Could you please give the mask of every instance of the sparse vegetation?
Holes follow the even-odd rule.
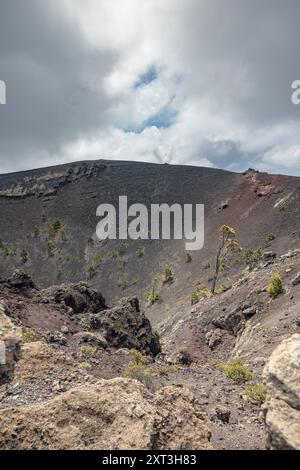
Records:
[[[125,242],[121,242],[120,244],[119,242],[118,251],[121,256],[125,254],[127,250],[127,244]]]
[[[36,238],[39,236],[40,232],[39,228],[36,226],[35,226],[33,230],[33,236]]]
[[[130,378],[135,379],[143,383],[147,386],[150,386],[151,382],[151,376],[152,378],[151,370],[144,365],[140,363],[136,363],[132,362],[130,363],[129,363],[125,370],[124,374],[126,378]]]
[[[284,291],[282,281],[280,274],[276,274],[272,276],[268,287],[267,290],[270,294],[271,296],[275,297],[283,293]]]
[[[251,403],[258,404],[260,405],[264,403],[266,398],[266,388],[263,384],[255,383],[257,384],[250,385],[245,388],[245,393],[247,400],[251,402]]]
[[[192,261],[192,256],[190,252],[187,252],[186,255],[186,263],[191,263]]]
[[[245,262],[251,271],[260,260],[262,255],[262,251],[260,248],[256,250],[250,250],[252,249],[245,250],[244,255]]]
[[[97,266],[99,266],[99,265],[102,261],[102,254],[99,252],[97,252],[95,256],[95,261]]]
[[[125,279],[123,280],[119,280],[118,283],[118,287],[120,287],[124,290],[129,287],[129,282]]]
[[[54,254],[55,246],[53,241],[49,239],[48,241],[47,239],[47,247],[48,257],[54,257]]]
[[[161,299],[161,295],[159,291],[154,291],[147,293],[146,299],[149,305],[153,305],[155,303],[159,302]]]
[[[43,223],[46,223],[48,219],[48,217],[46,213],[42,213],[41,220],[42,218]]]
[[[54,218],[50,224],[49,224],[48,228],[49,236],[50,238],[55,236],[62,228],[62,223],[59,218]]]
[[[174,275],[172,270],[171,267],[167,266],[165,267],[164,278],[164,283],[169,283],[173,282],[174,278]]]
[[[94,358],[96,359],[100,357],[100,352],[98,348],[90,345],[84,345],[80,347],[80,350],[83,355],[90,358]]]
[[[241,249],[239,245],[235,239],[236,233],[234,229],[226,225],[221,225],[219,229],[220,238],[220,242],[216,257],[215,270],[214,276],[213,278],[211,292],[214,293],[216,289],[216,287],[220,272],[226,265],[226,259],[230,253],[238,251]]]
[[[145,365],[146,364],[149,362],[149,358],[143,354],[143,353],[138,350],[133,348],[133,349],[130,350],[130,354],[132,358],[135,363],[141,363]]]
[[[9,250],[8,248],[4,246],[2,249],[2,254],[3,258],[7,258],[9,255]]]
[[[162,365],[158,367],[157,370],[158,375],[162,377],[165,376],[169,375],[168,374],[168,368],[166,366],[162,366]]]
[[[63,226],[61,230],[60,229],[60,234],[61,240],[62,242],[66,242],[68,240],[66,226]]]
[[[39,341],[41,339],[39,335],[34,329],[30,328],[26,328],[26,329],[22,331],[22,339],[23,343],[27,344]]]
[[[89,237],[87,242],[88,246],[93,247],[94,245],[94,240],[92,236]]]
[[[220,295],[221,294],[231,289],[232,287],[231,285],[227,285],[223,284],[221,285],[220,285],[218,289],[217,289],[215,293]]]
[[[265,239],[266,243],[270,243],[276,239],[274,238],[276,238],[274,234],[271,233],[267,235]]]
[[[196,285],[191,296],[191,301],[192,305],[196,304],[197,303],[203,298],[211,298],[213,295],[212,291],[207,287],[204,285],[199,281]]]
[[[92,369],[92,365],[90,363],[86,362],[83,362],[79,364],[79,368],[82,369],[86,370],[90,370]]]
[[[91,279],[95,277],[96,275],[96,270],[94,266],[90,265],[89,265],[86,270],[88,278]]]
[[[29,256],[27,251],[26,249],[22,249],[20,255],[21,260],[24,265],[28,260]]]
[[[253,375],[248,369],[241,361],[239,358],[236,358],[227,363],[220,366],[223,369],[225,376],[229,378],[238,383],[243,383],[253,379]]]
[[[117,251],[113,250],[112,250],[110,254],[113,259],[117,259],[118,258],[118,254]]]
[[[143,247],[139,247],[137,251],[137,254],[139,258],[142,258],[143,257],[145,253],[145,249]]]
[[[211,264],[210,261],[206,261],[203,265],[203,268],[206,269],[210,269],[211,268]]]
[[[151,380],[152,374],[150,368],[146,367],[147,361],[148,363],[148,358],[138,351],[134,349],[130,351],[133,361],[129,363],[124,372],[125,377],[134,379],[138,380],[143,383],[147,386],[151,386]]]

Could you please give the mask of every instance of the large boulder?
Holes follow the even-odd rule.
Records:
[[[15,366],[15,362],[19,359],[21,350],[21,340],[20,329],[14,326],[9,318],[6,314],[6,308],[4,304],[0,301],[0,384],[2,384],[12,380],[14,372]]]
[[[110,346],[118,348],[134,348],[142,351],[147,354],[157,355],[160,351],[160,345],[158,336],[152,329],[150,322],[145,315],[140,309],[139,304],[139,299],[136,297],[122,299],[115,308],[110,309],[91,317],[91,327],[102,331],[105,338]]]
[[[31,291],[35,291],[37,288],[32,279],[29,275],[22,270],[19,270],[19,269],[14,271],[12,275],[6,279],[0,281],[6,286],[6,287],[25,294]]]
[[[189,449],[198,450],[211,449],[210,435],[200,410],[192,395],[185,390],[167,386],[154,394],[138,381],[120,378],[111,380],[102,380],[93,385],[75,388],[49,401],[43,403],[17,408],[6,408],[0,411],[1,424],[0,433],[0,449],[13,450],[36,449],[63,450],[75,449],[94,450],[184,450]]]
[[[264,370],[265,381],[267,386],[267,398],[264,406],[265,414],[265,420],[268,436],[267,446],[272,449],[285,450],[295,449],[300,450],[300,334],[295,334],[290,338],[282,342],[273,353]]]
[[[75,284],[64,284],[57,286],[53,286],[43,290],[38,293],[37,298],[44,302],[50,302],[63,303],[70,308],[72,313],[76,314],[88,312],[93,313],[99,312],[107,308],[104,298],[101,293],[90,287],[87,283],[82,282]]]

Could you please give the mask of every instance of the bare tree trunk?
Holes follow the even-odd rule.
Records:
[[[216,261],[215,269],[215,273],[213,278],[211,292],[214,293],[215,293],[217,282],[220,270],[220,264],[221,256],[225,243],[225,237],[223,232],[222,240],[219,247],[217,254]]]

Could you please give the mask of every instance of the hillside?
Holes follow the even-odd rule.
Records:
[[[78,163],[0,176],[0,222],[1,256],[0,275],[9,275],[14,269],[22,267],[43,287],[64,282],[77,282],[88,278],[94,287],[98,287],[110,304],[122,295],[138,294],[143,301],[147,292],[152,289],[153,280],[163,275],[165,266],[169,265],[175,273],[172,287],[161,290],[166,301],[175,296],[183,298],[189,295],[194,283],[200,280],[206,284],[211,275],[208,262],[213,265],[219,226],[224,223],[235,228],[240,245],[244,248],[266,248],[270,242],[279,255],[296,245],[300,236],[299,217],[300,178],[276,176],[249,171],[244,174],[237,174],[215,169],[180,166],[122,162],[99,161]],[[140,202],[149,207],[151,203],[177,203],[205,204],[205,245],[201,251],[192,253],[192,261],[188,263],[183,241],[106,241],[101,243],[95,236],[97,222],[96,209],[100,203],[111,203],[117,207],[119,195],[127,195],[129,204]],[[239,269],[237,264],[224,274],[230,279]],[[60,224],[57,230],[52,227],[55,220]],[[268,239],[273,234],[274,240]]]

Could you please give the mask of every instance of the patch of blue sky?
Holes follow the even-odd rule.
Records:
[[[135,126],[123,127],[122,129],[126,132],[141,133],[147,128],[155,127],[159,129],[166,129],[171,127],[174,123],[178,114],[178,111],[173,109],[167,106],[158,113],[148,118],[139,125]]]
[[[156,67],[153,65],[152,65],[142,74],[141,74],[137,80],[134,85],[135,90],[136,89],[140,87],[145,86],[154,81],[158,78],[158,75]]]

